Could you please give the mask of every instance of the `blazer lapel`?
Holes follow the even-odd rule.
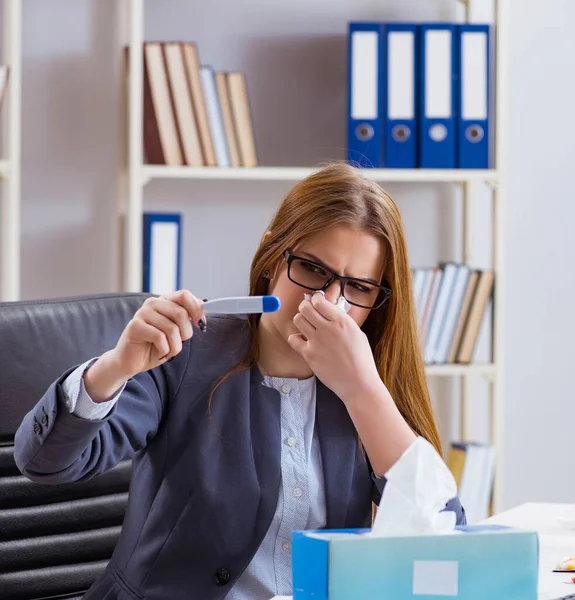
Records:
[[[341,400],[328,388],[317,379],[316,423],[322,458],[325,488],[327,519],[327,528],[340,528],[345,526],[346,518],[350,497],[357,451],[358,435],[345,406]]]
[[[262,525],[270,526],[277,504],[281,479],[281,398],[279,392],[263,385],[263,377],[257,367],[252,367],[250,374],[250,418],[253,438],[252,442],[254,463],[258,478],[261,496],[259,500],[261,505]]]

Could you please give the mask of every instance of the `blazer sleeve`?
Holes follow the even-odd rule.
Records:
[[[52,384],[34,407],[26,414],[15,435],[14,450],[14,459],[19,470],[32,481],[44,484],[56,484],[87,480],[105,472],[147,445],[157,432],[166,406],[179,389],[189,362],[191,345],[188,340],[178,356],[161,366],[136,376],[128,381],[117,402],[106,416],[100,419],[88,420],[70,412],[64,390],[63,383],[74,368],[67,371]]]

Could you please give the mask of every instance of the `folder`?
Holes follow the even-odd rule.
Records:
[[[448,310],[449,302],[458,270],[458,266],[454,263],[447,263],[441,266],[443,273],[429,321],[429,326],[425,340],[424,353],[424,360],[428,365],[436,362],[437,349]]]
[[[449,351],[453,341],[459,316],[461,311],[468,283],[471,273],[471,268],[467,265],[459,264],[457,270],[454,281],[451,295],[449,299],[445,318],[441,328],[436,347],[434,361],[437,363],[446,363],[449,355]]]
[[[424,315],[434,276],[435,268],[431,267],[423,268],[423,280],[417,303],[417,315],[418,331],[423,331],[423,323]]]
[[[382,75],[383,62],[382,58],[383,36],[381,23],[365,23],[351,22],[348,27],[348,147],[348,161],[356,166],[378,168],[383,166],[382,121],[381,115]]]
[[[162,46],[160,42],[145,42],[144,47],[143,80],[143,140],[145,157],[148,164],[163,164],[171,166],[182,166],[183,160],[179,135],[171,95]]]
[[[202,65],[200,68],[200,74],[205,97],[208,118],[213,140],[217,166],[222,167],[230,167],[231,163],[228,149],[224,123],[218,96],[214,69],[208,65]]]
[[[152,213],[148,212],[143,214],[144,237],[143,268],[143,291],[159,295],[171,293],[181,288],[181,215],[177,213]]]
[[[194,109],[194,113],[197,120],[198,130],[200,136],[202,151],[206,166],[217,166],[214,145],[210,128],[207,109],[200,72],[200,61],[198,48],[196,43],[192,42],[181,42],[182,46],[188,81]]]
[[[413,295],[414,309],[417,317],[420,314],[421,298],[425,281],[425,269],[421,268],[411,268],[412,277]]]
[[[198,129],[191,95],[187,80],[182,45],[175,42],[168,42],[163,44],[164,57],[167,77],[170,88],[176,122],[176,128],[178,132],[185,164],[192,166],[203,166],[204,162]]]
[[[462,335],[458,352],[457,359],[457,363],[468,364],[472,361],[481,327],[486,317],[486,313],[490,302],[493,298],[495,273],[492,269],[481,271],[471,303]]]
[[[217,93],[221,111],[230,158],[231,167],[237,167],[241,166],[240,153],[238,143],[238,137],[235,130],[233,113],[228,82],[228,73],[221,71],[215,73]]]
[[[417,168],[417,149],[416,110],[417,100],[418,26],[414,24],[388,23],[383,25],[383,108],[382,112],[384,124],[383,153],[383,166],[390,168]]]
[[[447,358],[447,363],[455,363],[460,345],[461,339],[465,332],[465,327],[470,308],[473,302],[477,283],[479,279],[481,271],[477,269],[472,269],[470,273],[459,312],[455,329],[450,345],[449,352]]]
[[[431,268],[431,274],[426,291],[419,323],[419,334],[422,348],[425,350],[425,345],[430,325],[431,318],[433,314],[439,290],[443,276],[443,268],[439,266]]]
[[[426,24],[421,26],[420,37],[420,155],[419,166],[423,168],[456,168],[456,92],[454,80],[457,73],[456,56],[456,26],[452,24]]]
[[[227,74],[227,81],[230,105],[237,142],[241,166],[248,167],[254,167],[258,166],[258,156],[255,139],[252,112],[248,95],[246,76],[244,72],[231,72]]]
[[[457,155],[457,167],[467,169],[488,169],[492,163],[491,150],[490,118],[491,110],[491,26],[481,24],[467,24],[458,26],[457,44],[459,57],[458,100],[459,113],[457,127],[458,150]]]

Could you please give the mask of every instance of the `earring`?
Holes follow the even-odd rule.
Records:
[[[270,270],[268,269],[266,269],[263,274],[263,278],[266,279],[270,279]]]

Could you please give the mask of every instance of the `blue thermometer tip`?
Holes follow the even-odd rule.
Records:
[[[262,307],[264,313],[269,313],[278,311],[281,306],[281,302],[279,298],[275,296],[262,296]]]

